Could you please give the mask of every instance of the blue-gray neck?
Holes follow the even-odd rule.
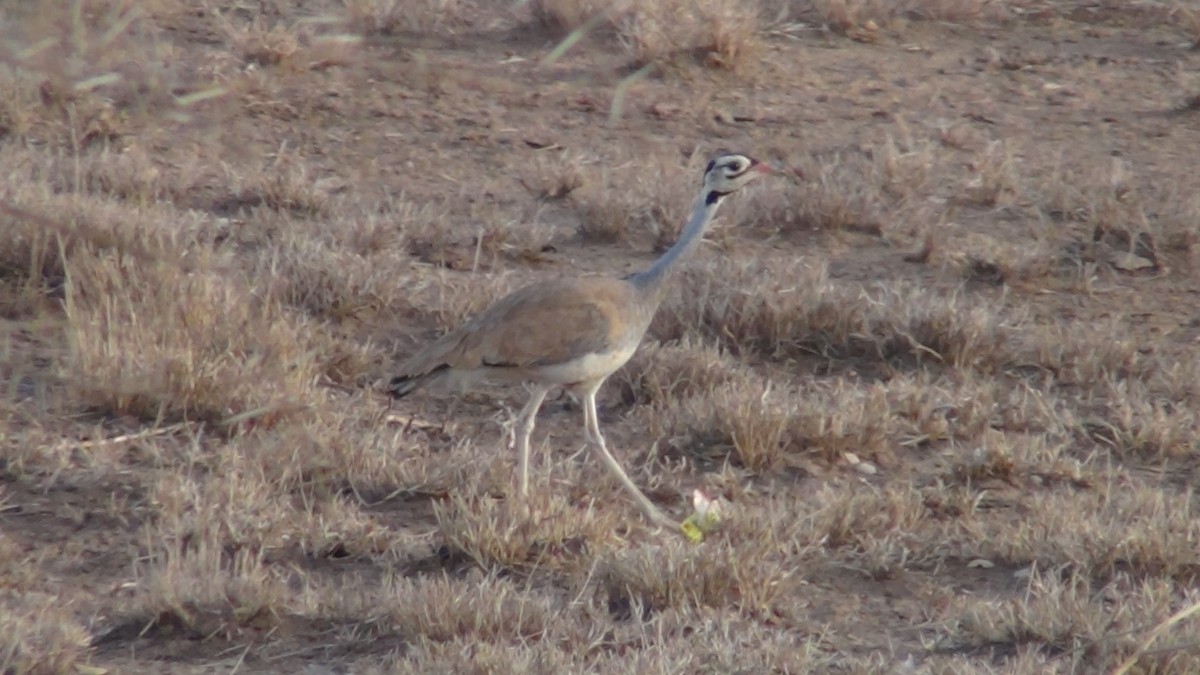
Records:
[[[652,299],[653,309],[661,301],[665,291],[665,283],[677,265],[678,261],[698,246],[725,195],[710,191],[706,191],[696,200],[691,217],[684,227],[676,243],[648,268],[629,277],[630,282]]]

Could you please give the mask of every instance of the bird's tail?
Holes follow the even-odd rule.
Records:
[[[450,366],[443,364],[427,372],[416,374],[406,374],[393,377],[386,388],[386,392],[393,397],[398,399],[403,397],[422,386],[439,375]]]

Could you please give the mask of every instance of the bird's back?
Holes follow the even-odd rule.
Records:
[[[432,378],[447,377],[453,380],[534,381],[567,385],[604,378],[625,363],[632,355],[645,332],[654,311],[653,302],[626,280],[602,277],[556,279],[534,284],[503,298],[456,331],[448,334],[408,359],[392,383],[393,394],[402,395]]]

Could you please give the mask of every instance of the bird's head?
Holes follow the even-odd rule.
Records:
[[[716,204],[724,197],[736,191],[760,176],[772,171],[770,166],[752,157],[743,154],[725,151],[718,151],[709,162],[704,173],[704,199],[707,204]]]

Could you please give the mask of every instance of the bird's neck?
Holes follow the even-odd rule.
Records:
[[[696,200],[691,217],[684,227],[678,240],[650,267],[630,277],[630,281],[657,301],[661,301],[665,291],[665,284],[679,261],[697,247],[711,222],[724,196],[713,192],[704,191]]]

